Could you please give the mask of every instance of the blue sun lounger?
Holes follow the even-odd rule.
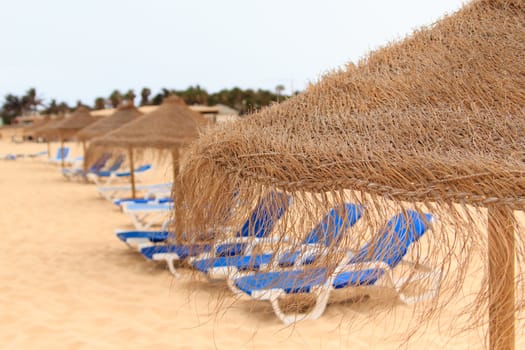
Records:
[[[38,152],[29,154],[26,154],[25,157],[34,158],[43,156],[48,154],[48,152],[46,151],[42,151]]]
[[[69,155],[70,151],[70,148],[68,147],[59,147],[57,151],[55,157],[53,158],[48,159],[49,162],[57,164],[62,162],[63,159],[66,163],[68,160]]]
[[[124,155],[119,155],[108,169],[100,169],[94,172],[90,172],[85,175],[87,179],[99,185],[100,185],[103,179],[105,180],[105,184],[108,185],[115,179],[118,177],[118,174],[125,174],[122,176],[130,176],[129,171],[125,171],[121,172],[118,171],[122,165],[125,159]]]
[[[173,223],[173,220],[169,219],[164,221],[160,230],[125,230],[119,229],[115,230],[115,235],[130,247],[132,248],[136,247],[140,252],[140,249],[147,246],[151,246],[155,244],[164,242],[169,238],[168,226]]]
[[[142,198],[122,198],[113,200],[113,203],[119,207],[125,205],[133,203],[134,204],[158,204],[171,203],[175,200],[166,193],[153,193],[147,194]]]
[[[155,243],[159,243],[168,239],[169,235],[167,229],[168,225],[172,223],[172,220],[168,220],[163,223],[161,230],[147,230],[143,229],[131,230],[126,230],[118,229],[114,231],[117,237],[131,247],[136,247],[140,249],[144,247],[153,245]],[[141,201],[145,199],[138,199],[140,200],[129,201],[125,201],[121,204],[125,206],[129,203],[137,203],[137,201]],[[269,200],[268,196],[263,199],[261,203],[264,203],[265,200]],[[167,203],[173,203],[173,199],[165,201]],[[222,231],[226,231],[227,228],[223,228]]]
[[[174,245],[163,244],[140,248],[140,251],[147,260],[166,261],[170,270],[174,275],[178,275],[174,266],[175,261],[186,259],[186,258],[213,251],[214,255],[219,256],[231,256],[243,253],[250,250],[253,244],[260,240],[265,239],[271,232],[277,220],[282,216],[289,206],[290,197],[282,193],[276,192],[271,192],[262,199],[250,216],[233,238],[224,240],[214,245],[205,243],[186,244]]]
[[[46,152],[48,151],[41,151],[39,152],[27,154],[17,154],[9,153],[11,154],[0,155],[0,159],[7,160],[15,160],[19,158],[24,158],[28,157],[29,158],[33,158],[49,154]]]
[[[329,211],[316,227],[314,227],[303,241],[301,247],[297,247],[293,250],[287,249],[280,252],[272,252],[264,254],[254,255],[241,255],[221,257],[203,257],[201,256],[190,258],[190,262],[194,268],[206,274],[211,279],[216,279],[225,278],[240,271],[252,270],[256,270],[266,265],[273,264],[283,267],[286,266],[297,266],[304,264],[312,263],[317,257],[324,254],[339,243],[344,233],[360,219],[364,210],[361,206],[347,203]]]
[[[141,203],[125,202],[122,206],[122,211],[130,217],[135,228],[139,230],[145,230],[154,225],[163,221],[169,213],[173,210],[174,204],[173,202],[159,203]]]
[[[104,153],[85,173],[82,167],[72,168],[66,168],[62,169],[62,173],[67,179],[72,179],[76,177],[80,177],[85,178],[87,174],[92,173],[96,173],[102,170],[108,161],[111,157],[111,153]]]
[[[98,186],[97,190],[102,197],[108,200],[112,201],[116,198],[124,195],[131,192],[131,185],[116,185],[114,186]],[[161,195],[164,193],[171,193],[172,183],[162,183],[160,184],[156,184],[136,185],[136,191],[141,191],[146,192],[146,196]]]
[[[302,320],[319,318],[325,310],[331,291],[337,289],[357,287],[362,288],[374,287],[381,278],[387,279],[396,291],[401,301],[408,304],[433,298],[437,294],[441,276],[438,271],[433,271],[427,268],[423,272],[415,273],[395,280],[391,271],[402,261],[410,246],[420,238],[428,228],[432,218],[429,214],[421,215],[414,211],[409,210],[404,214],[399,214],[393,217],[371,242],[362,247],[358,253],[354,255],[350,254],[340,262],[333,272],[323,267],[309,267],[304,265],[302,269],[282,270],[267,272],[256,272],[229,279],[228,283],[231,289],[239,295],[247,295],[257,300],[269,300],[275,313],[283,323],[289,324]],[[280,307],[279,299],[284,296],[297,293],[315,293],[317,299],[315,305],[309,312],[301,313],[285,314]],[[402,289],[407,282],[421,281],[428,278],[432,284],[429,290],[416,296],[408,296],[403,293]]]

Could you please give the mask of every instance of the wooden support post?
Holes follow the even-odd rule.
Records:
[[[61,153],[60,151],[61,161],[61,167],[63,168],[65,167],[65,163],[64,154],[65,156],[64,143],[63,138],[61,138],[60,141]]]
[[[180,150],[176,149],[171,152],[172,154],[173,179],[173,187],[175,215],[175,236],[178,242],[182,241],[181,240],[183,228],[182,221],[183,214],[182,203],[182,199],[180,191],[180,187],[177,183],[177,179],[179,174],[179,151]]]
[[[488,248],[489,270],[489,342],[491,350],[515,350],[515,345],[515,243],[514,234],[515,230],[512,210],[504,205],[493,205],[488,207]]]
[[[83,170],[86,171],[87,171],[88,166],[87,162],[86,151],[86,141],[84,140],[82,141],[83,153]]]
[[[134,199],[136,198],[135,179],[134,168],[133,155],[133,151],[131,147],[129,147],[128,150],[129,161],[130,167],[130,171],[131,177],[130,175],[131,182],[132,198]]]
[[[50,143],[48,140],[47,142],[47,148],[48,158],[52,158],[51,157]]]

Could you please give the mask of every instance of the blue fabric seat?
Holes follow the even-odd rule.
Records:
[[[362,216],[363,208],[357,205],[346,203],[342,207],[332,208],[328,214],[327,213],[317,226],[312,229],[302,243],[303,247],[322,246],[329,247],[338,243],[347,229],[355,224]],[[222,257],[215,257],[203,259],[196,258],[192,262],[193,267],[205,273],[212,273],[215,269],[220,274],[211,277],[218,278],[224,278],[228,276],[224,272],[251,270],[259,269],[261,265],[268,265],[274,257],[274,254],[263,254],[261,255],[254,255],[238,256],[226,258]],[[287,251],[277,256],[279,266],[293,266],[301,255],[301,251]],[[317,253],[304,255],[300,262],[303,264],[311,264],[317,257]],[[224,269],[226,267],[231,269]]]
[[[169,197],[165,197],[161,198],[135,198],[137,199],[129,198],[116,199],[113,202],[115,205],[120,206],[124,203],[145,204],[151,204],[156,203],[160,204],[169,203],[173,203],[173,198]]]
[[[354,255],[342,261],[336,269],[335,274],[326,267],[313,267],[305,266],[301,269],[290,270],[286,269],[267,272],[256,272],[229,281],[230,287],[237,293],[246,294],[261,300],[270,300],[276,314],[283,322],[288,324],[303,319],[315,319],[321,315],[327,303],[330,290],[352,287],[372,286],[389,271],[396,267],[403,259],[411,245],[418,240],[427,230],[432,219],[430,214],[420,215],[417,211],[407,210],[406,213],[395,215],[378,233],[370,242],[365,245]],[[311,312],[304,314],[285,315],[278,304],[277,299],[287,294],[304,293],[312,292],[313,287],[320,287],[317,303]],[[400,290],[397,290],[402,301],[413,302],[433,297],[437,292],[437,288],[433,288],[430,292],[414,297],[405,297]],[[424,277],[433,278],[433,287],[440,275],[433,271],[419,274]]]
[[[244,252],[248,244],[242,240],[250,237],[254,239],[262,239],[268,235],[272,230],[276,222],[283,214],[288,207],[289,203],[289,197],[283,193],[271,192],[263,198],[238,232],[234,236],[233,241],[220,243],[213,247],[205,243],[201,244],[203,249],[197,249],[195,244],[168,245],[164,244],[148,247],[141,248],[141,252],[148,260],[166,260],[171,272],[176,274],[173,264],[174,260],[178,260],[204,253],[212,253],[216,256],[221,257],[235,256]]]

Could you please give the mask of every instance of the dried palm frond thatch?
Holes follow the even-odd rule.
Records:
[[[490,310],[490,344],[492,348],[507,348],[514,340],[514,315],[522,317],[525,304],[524,279],[525,237],[512,212],[525,208],[525,2],[518,0],[479,0],[404,39],[373,52],[356,64],[328,74],[301,94],[282,103],[262,110],[238,123],[208,133],[192,146],[181,171],[185,231],[207,231],[223,219],[232,205],[231,193],[236,192],[235,202],[251,205],[270,190],[284,191],[293,194],[295,211],[284,215],[283,227],[301,227],[275,235],[298,237],[320,212],[335,203],[351,201],[367,205],[366,228],[375,228],[392,213],[412,208],[431,213],[441,220],[427,236],[428,247],[416,249],[414,261],[429,263],[443,272],[440,296],[434,303],[421,306],[423,319],[428,319],[444,308],[452,296],[458,296],[473,261],[483,261],[483,279],[476,296],[460,311],[472,316],[464,327],[474,327],[487,320],[484,316]],[[370,229],[355,229],[343,243],[343,247],[355,249],[370,240]],[[335,250],[312,265],[334,270],[341,258],[341,250]]]
[[[102,136],[92,139],[86,157],[88,164],[105,152],[112,149],[128,152],[131,167],[133,170],[133,160],[141,156],[141,151],[146,148],[151,148],[161,151],[169,150],[173,163],[174,178],[179,172],[179,149],[196,139],[199,135],[199,130],[207,124],[206,119],[201,115],[189,109],[182,99],[177,96],[171,96],[163,100],[163,104],[152,112],[134,120]],[[132,175],[132,185],[134,197],[134,180]]]
[[[83,141],[86,141],[98,136],[101,136],[118,128],[129,122],[130,122],[143,115],[132,103],[128,104],[123,104],[117,108],[117,110],[112,115],[98,120],[92,124],[82,129],[76,134],[76,138]]]

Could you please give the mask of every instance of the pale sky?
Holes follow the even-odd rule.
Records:
[[[0,102],[7,93],[23,94],[29,87],[35,87],[40,96],[47,100],[54,98],[74,104],[78,99],[91,105],[97,96],[107,97],[114,88],[125,92],[132,87],[138,95],[142,87],[149,87],[154,94],[162,88],[181,89],[198,84],[211,92],[234,87],[275,89],[276,85],[283,84],[288,95],[292,89],[302,90],[308,82],[316,81],[326,72],[362,57],[368,52],[393,40],[402,38],[420,26],[431,24],[445,14],[459,9],[464,2],[459,0],[316,0],[79,0],[2,0],[0,4]]]

